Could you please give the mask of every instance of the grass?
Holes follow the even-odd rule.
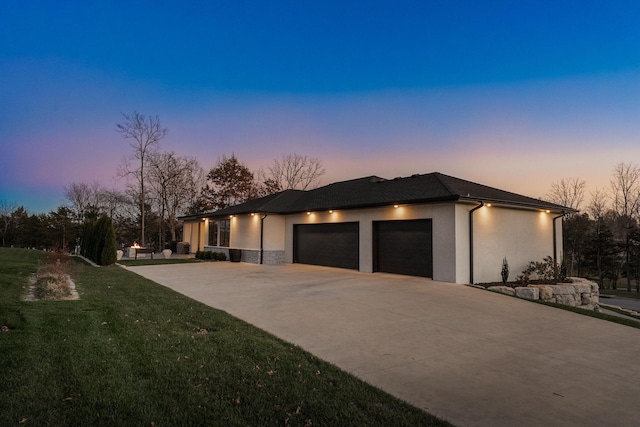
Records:
[[[94,268],[77,261],[72,275],[82,299],[75,301],[22,301],[27,281],[42,260],[42,252],[0,248],[0,311],[2,368],[0,374],[0,425],[145,425],[166,426],[215,425],[233,426],[410,425],[450,425],[375,388],[298,348],[226,314],[194,301],[118,267]]]
[[[635,288],[630,292],[625,289],[626,290],[616,289],[618,290],[610,289],[601,289],[600,292],[603,295],[608,295],[620,297],[636,299],[640,299],[640,293],[636,292]]]
[[[204,262],[198,259],[193,258],[173,259],[156,259],[144,258],[146,259],[130,260],[119,260],[118,263],[122,265],[131,266],[155,265],[168,264],[195,263]]]

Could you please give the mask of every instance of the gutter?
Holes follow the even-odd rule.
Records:
[[[469,211],[469,260],[470,264],[469,273],[469,278],[470,284],[474,284],[474,253],[473,246],[474,248],[473,241],[473,213],[484,206],[484,201],[480,201],[480,204]]]
[[[263,263],[263,251],[264,231],[264,221],[267,217],[269,215],[265,214],[261,216],[260,223],[260,247],[259,264],[262,265]]]
[[[562,214],[555,217],[554,217],[552,221],[553,225],[553,254],[554,264],[558,265],[557,260],[557,243],[556,224],[556,220],[565,216],[565,212],[562,212]]]

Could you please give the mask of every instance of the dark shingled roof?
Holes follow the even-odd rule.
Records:
[[[394,204],[409,204],[451,201],[470,201],[491,203],[538,209],[547,209],[557,212],[576,212],[573,209],[537,199],[517,194],[435,172],[402,178],[388,179],[372,176],[334,183],[310,191],[288,190],[204,215],[181,217],[185,219],[207,216],[222,216],[251,213],[266,213],[283,214],[332,209],[350,209],[372,207]]]

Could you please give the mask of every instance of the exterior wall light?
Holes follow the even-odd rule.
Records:
[[[490,207],[493,205],[490,203],[488,203],[484,206]]]
[[[255,216],[255,213],[252,213],[249,215],[254,216]]]
[[[544,212],[549,213],[550,213],[550,210],[547,210]]]
[[[398,208],[400,206],[398,204],[394,204],[393,206],[394,208]]]
[[[329,210],[329,212],[331,215],[334,211],[333,210]]]
[[[308,212],[305,213],[308,215],[310,215],[312,213],[308,211]]]

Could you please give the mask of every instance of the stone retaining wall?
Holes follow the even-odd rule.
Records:
[[[505,286],[494,286],[487,288],[490,290],[527,299],[551,302],[580,308],[593,310],[599,302],[599,289],[597,284],[582,278],[571,278],[572,283],[562,283],[555,285],[529,285],[525,287],[518,287],[514,288]]]

